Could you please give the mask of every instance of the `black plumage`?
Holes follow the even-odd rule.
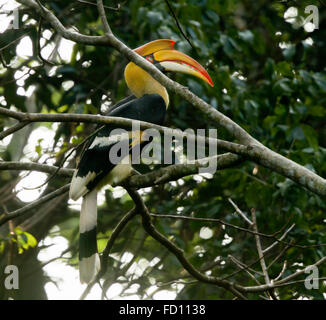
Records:
[[[106,125],[94,136],[89,141],[82,155],[77,168],[77,177],[85,177],[90,172],[94,172],[97,177],[87,184],[87,189],[91,190],[115,167],[116,163],[112,163],[109,158],[110,150],[116,144],[114,143],[100,144],[96,145],[96,139],[108,137],[108,141],[111,134],[114,129],[122,129],[130,131],[129,127],[122,128],[124,127],[113,125]],[[130,119],[148,122],[159,125],[163,124],[166,111],[166,106],[162,97],[157,94],[147,94],[138,99],[133,99],[125,103],[117,105],[107,113],[107,116],[128,118]],[[141,146],[142,149],[149,141],[145,141]],[[95,144],[92,148],[88,148],[94,143]],[[132,152],[132,146],[128,151]],[[127,143],[131,144],[130,138]]]

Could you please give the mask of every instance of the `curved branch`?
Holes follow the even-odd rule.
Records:
[[[218,139],[187,133],[177,129],[173,129],[143,121],[136,120],[120,117],[115,117],[87,114],[71,114],[67,113],[63,114],[43,113],[27,113],[9,110],[0,106],[0,115],[4,115],[18,120],[24,123],[26,122],[30,123],[35,122],[84,122],[98,124],[114,124],[122,127],[131,128],[134,126],[143,130],[150,129],[154,129],[163,134],[174,136],[181,139],[186,138],[190,141],[196,140],[208,144],[216,144],[218,148],[224,149],[235,153],[244,154],[246,153],[247,147],[242,145]]]

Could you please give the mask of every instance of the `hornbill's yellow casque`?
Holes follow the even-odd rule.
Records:
[[[80,218],[80,240],[79,257],[80,281],[88,283],[94,278],[100,267],[100,262],[97,250],[96,236],[97,214],[97,192],[105,184],[118,183],[130,175],[132,169],[130,164],[125,163],[113,164],[109,158],[110,149],[117,143],[117,139],[110,139],[110,135],[115,126],[107,125],[88,141],[72,180],[70,190],[70,199],[76,200],[83,196]],[[153,78],[145,71],[132,62],[126,66],[124,74],[127,85],[133,94],[135,99],[124,100],[109,111],[108,116],[115,116],[144,121],[156,124],[162,125],[169,102],[169,98],[166,88]],[[200,64],[190,57],[174,49],[175,41],[165,39],[153,41],[134,50],[138,54],[144,57],[164,72],[171,71],[185,73],[198,77],[213,86],[212,80],[206,71]],[[135,144],[131,143],[129,150],[131,151]]]

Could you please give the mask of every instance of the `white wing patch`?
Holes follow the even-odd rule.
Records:
[[[120,134],[115,134],[108,136],[110,137],[105,136],[101,137],[96,137],[91,144],[88,149],[91,149],[95,147],[106,147],[111,145],[117,142],[127,139],[129,139],[130,134],[128,132],[124,132]]]

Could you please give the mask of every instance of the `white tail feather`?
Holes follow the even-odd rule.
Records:
[[[92,191],[86,194],[83,198],[81,209],[80,218],[80,233],[83,233],[88,231],[96,227],[97,223],[97,191],[98,190],[94,189]]]
[[[96,253],[90,257],[86,258],[83,258],[79,263],[79,268],[80,282],[83,283],[89,283],[93,280],[94,280],[96,276],[100,269],[100,259],[98,253]]]
[[[97,191],[98,190],[94,189],[83,197],[80,216],[80,233],[85,233],[96,228],[97,222]],[[80,278],[81,283],[88,283],[93,280],[100,269],[100,261],[98,253],[94,251],[94,254],[89,257],[84,257],[80,260],[79,264],[79,268]],[[91,238],[90,241],[96,241],[96,235],[95,238]]]

